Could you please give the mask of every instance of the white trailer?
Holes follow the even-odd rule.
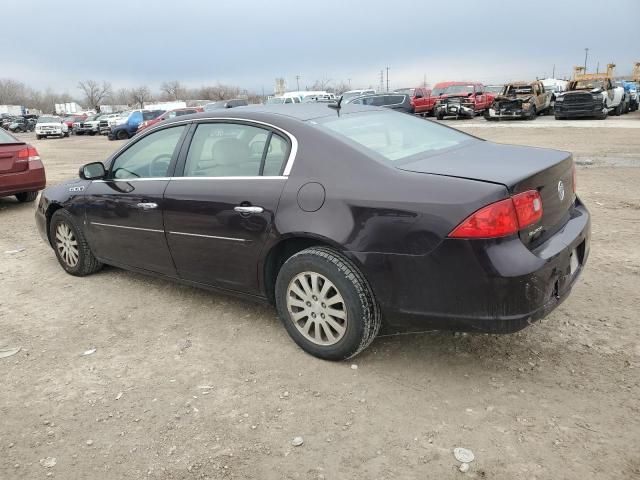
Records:
[[[0,105],[0,113],[2,113],[10,115],[23,115],[26,109],[22,106],[14,105]]]

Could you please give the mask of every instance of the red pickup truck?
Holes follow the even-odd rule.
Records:
[[[442,92],[449,83],[445,82],[436,84],[432,89],[422,87],[406,88],[395,90],[398,93],[403,93],[409,95],[416,114],[424,115],[428,115],[432,113],[435,105],[439,99]]]
[[[443,90],[437,102],[434,110],[436,117],[440,120],[447,116],[450,116],[471,118],[489,108],[495,98],[495,94],[487,92],[483,84],[476,82],[446,82],[446,86]]]

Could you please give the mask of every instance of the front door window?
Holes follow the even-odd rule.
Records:
[[[129,179],[163,177],[168,176],[168,169],[172,158],[186,127],[181,125],[155,132],[143,138],[131,146],[115,159],[111,167],[110,178],[115,179]]]

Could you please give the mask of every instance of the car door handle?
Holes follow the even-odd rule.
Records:
[[[154,209],[158,207],[158,204],[153,202],[143,202],[141,203],[137,203],[137,207],[145,210],[152,209]]]
[[[236,212],[244,214],[258,214],[263,212],[265,208],[258,206],[236,206],[234,209]]]

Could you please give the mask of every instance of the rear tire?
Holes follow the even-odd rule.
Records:
[[[29,202],[33,202],[37,197],[38,193],[37,191],[35,192],[24,192],[16,194],[15,195],[16,199],[20,202],[22,203]]]
[[[96,272],[102,268],[103,264],[97,260],[90,250],[88,243],[81,228],[77,225],[72,215],[66,209],[59,209],[52,216],[49,229],[49,237],[58,260],[60,264],[67,273],[76,276],[85,276]]]
[[[41,135],[36,135],[36,139],[39,140],[43,138],[43,136]]]
[[[355,356],[367,347],[378,334],[381,324],[381,316],[379,308],[369,284],[355,265],[348,259],[333,249],[324,247],[312,247],[296,253],[286,261],[278,273],[275,287],[276,303],[279,316],[291,338],[307,353],[326,360],[343,360]]]

